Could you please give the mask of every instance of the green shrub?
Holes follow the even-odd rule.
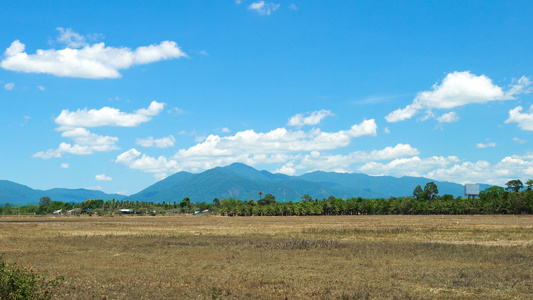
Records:
[[[52,280],[46,280],[45,274],[38,274],[31,266],[27,267],[23,267],[15,263],[9,264],[3,261],[3,255],[0,255],[0,299],[10,300],[11,299],[51,299],[53,294],[53,290],[63,282],[64,278],[65,277],[59,276]]]

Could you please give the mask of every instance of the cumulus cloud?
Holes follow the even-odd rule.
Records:
[[[294,168],[298,169],[317,170],[332,171],[342,169],[356,163],[366,162],[370,162],[395,159],[403,157],[409,157],[420,154],[419,150],[407,144],[398,144],[392,148],[390,146],[380,150],[374,150],[369,152],[363,151],[358,151],[352,152],[346,155],[338,155],[324,154],[317,151],[313,151],[309,154],[305,155],[300,159],[300,163]]]
[[[215,135],[208,136],[206,140],[188,149],[181,149],[177,154],[182,157],[199,156],[232,156],[238,153],[248,153],[252,154],[261,153],[286,153],[298,151],[306,151],[334,149],[347,146],[353,138],[369,135],[376,135],[377,126],[374,119],[362,121],[362,123],[353,125],[349,130],[329,133],[320,131],[320,129],[314,129],[308,132],[300,131],[293,131],[283,128],[279,128],[266,133],[257,133],[252,130],[248,130],[239,132],[232,136],[222,137]]]
[[[427,158],[422,158],[418,156],[396,159],[386,163],[369,162],[356,170],[372,175],[407,176],[423,177],[435,180],[462,183],[477,182],[498,185],[502,186],[511,179],[522,178],[530,178],[533,174],[533,153],[529,153],[521,156],[515,155],[511,156],[507,156],[495,164],[492,164],[486,161],[478,161],[474,162],[462,161],[456,156],[451,156],[445,157],[439,156],[435,156]]]
[[[477,148],[481,148],[481,149],[485,148],[496,147],[496,143],[492,142],[488,142],[484,144],[482,143],[477,143],[476,146]]]
[[[69,168],[70,165],[67,163],[61,163],[60,167],[61,165],[61,169],[62,168],[66,169]]]
[[[305,125],[315,125],[320,123],[322,119],[328,116],[332,116],[334,115],[331,111],[327,110],[321,110],[319,111],[315,111],[311,113],[306,117],[303,116],[303,114],[298,114],[291,117],[288,122],[288,126],[293,126],[299,128],[300,128]]]
[[[149,137],[145,139],[138,139],[136,140],[136,144],[141,146],[144,147],[154,147],[154,146],[158,148],[166,148],[174,146],[175,139],[171,134],[170,136],[158,139],[154,139],[153,137]]]
[[[62,132],[61,136],[72,139],[76,144],[96,146],[101,146],[108,145],[108,146],[116,144],[118,142],[118,138],[109,136],[103,136],[92,133],[88,130],[84,128],[75,128],[70,130]]]
[[[98,110],[94,109],[89,110],[85,109],[72,112],[67,109],[62,111],[55,121],[58,125],[69,127],[94,127],[109,126],[134,127],[150,120],[154,116],[158,115],[163,109],[166,103],[160,103],[156,101],[152,101],[148,108],[139,109],[132,113],[126,113],[122,112],[118,109],[109,107],[104,107]]]
[[[469,182],[480,182],[502,186],[510,180],[518,178],[530,178],[533,174],[533,155],[527,154],[522,156],[513,155],[505,157],[497,163],[493,165],[486,161],[470,162],[464,162],[459,164],[455,164],[448,168],[442,168],[431,171],[426,175],[430,178],[434,178],[438,180],[443,180],[462,183]]]
[[[92,154],[96,152],[107,152],[112,150],[116,150],[121,149],[115,145],[83,145],[75,144],[73,145],[69,143],[62,142],[57,149],[50,149],[46,151],[42,151],[38,152],[33,155],[34,158],[48,159],[53,158],[58,158],[62,157],[66,153],[78,155],[87,155]]]
[[[100,175],[95,175],[95,179],[98,181],[112,181],[112,178],[111,177],[104,174],[98,174]]]
[[[523,129],[521,130],[533,131],[533,105],[531,105],[528,111],[523,113],[522,114],[523,107],[519,106],[509,111],[509,118],[504,122],[507,123],[517,123],[519,128]]]
[[[492,83],[491,79],[484,75],[477,76],[467,71],[449,73],[440,84],[433,85],[432,90],[428,91],[419,92],[413,102],[402,109],[395,110],[384,118],[389,122],[397,122],[412,118],[416,114],[422,109],[448,109],[469,104],[478,103],[485,103],[498,100],[513,100],[515,95],[531,91],[529,87],[531,83],[529,79],[525,77],[521,78],[506,91],[500,87]]]
[[[443,157],[441,156],[435,156],[428,158],[421,158],[417,156],[412,157],[395,159],[388,163],[369,162],[357,169],[360,171],[372,175],[409,176],[417,176],[415,177],[423,176],[429,171],[439,167],[445,167],[449,165],[460,161],[458,157],[454,156]]]
[[[293,163],[289,162],[280,168],[275,170],[273,173],[279,173],[291,176],[295,175],[296,171]]]
[[[7,90],[13,90],[15,86],[15,84],[13,83],[8,83],[4,85],[4,89]]]
[[[134,148],[133,148],[121,154],[116,158],[115,162],[123,164],[133,169],[136,169],[152,173],[164,174],[169,171],[178,171],[179,167],[177,162],[173,160],[169,160],[162,156],[155,158],[142,154]]]
[[[440,123],[449,123],[456,122],[459,120],[459,116],[454,112],[448,112],[450,113],[446,113],[441,116],[436,118],[436,120]]]
[[[162,111],[165,104],[154,101],[146,108],[141,108],[132,113],[125,113],[115,108],[105,107],[99,110],[93,109],[89,110],[85,109],[72,112],[68,110],[63,110],[59,116],[55,119],[56,124],[60,125],[56,130],[62,132],[61,137],[71,139],[74,144],[63,142],[57,148],[38,152],[32,156],[36,158],[46,159],[62,157],[64,154],[87,155],[97,152],[107,152],[121,149],[116,145],[119,141],[118,137],[100,135],[90,132],[87,127],[115,126],[130,127],[137,126],[144,122],[148,121]],[[174,143],[174,136],[157,140],[152,139],[152,143],[158,147],[167,147]]]
[[[270,3],[265,3],[265,1],[258,1],[250,4],[248,7],[249,10],[252,10],[261,15],[269,15],[280,7],[280,4]]]
[[[58,28],[60,35],[58,41],[65,43],[67,47],[59,50],[53,49],[44,50],[39,48],[34,55],[25,52],[25,45],[18,40],[13,41],[4,53],[4,59],[0,62],[0,66],[6,70],[29,73],[42,73],[62,77],[72,77],[96,79],[109,78],[121,78],[119,70],[131,68],[131,66],[151,63],[163,60],[174,59],[187,56],[174,41],[164,41],[159,44],[139,47],[134,50],[126,47],[117,48],[106,46],[103,42],[92,44],[88,44],[85,37],[78,34],[69,29]]]
[[[60,34],[57,39],[58,42],[66,44],[69,47],[73,48],[77,48],[82,47],[87,45],[87,38],[84,36],[80,34],[75,32],[70,28],[65,29],[61,27],[56,28],[60,33]]]
[[[240,162],[252,165],[264,163],[283,163],[301,157],[300,153],[305,152],[336,149],[347,146],[353,138],[376,135],[377,127],[373,118],[354,125],[348,130],[343,130],[336,132],[323,132],[318,129],[307,131],[294,131],[280,128],[264,133],[248,130],[236,133],[235,135],[222,137],[215,135],[211,135],[201,142],[187,149],[180,149],[176,154],[169,158],[161,156],[156,158],[143,154],[135,149],[128,150],[117,157],[116,162],[131,168],[153,173],[162,174],[184,170],[192,171],[209,169],[217,166],[221,166],[236,162]],[[282,172],[289,172],[288,165]]]

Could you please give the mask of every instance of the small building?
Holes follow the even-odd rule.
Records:
[[[119,209],[118,212],[124,214],[134,214],[136,213],[135,210],[131,209]]]

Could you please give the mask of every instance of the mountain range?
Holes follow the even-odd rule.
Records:
[[[464,186],[456,183],[436,181],[420,177],[408,177],[372,176],[356,173],[340,173],[317,171],[297,176],[290,176],[282,174],[274,174],[267,171],[259,171],[242,163],[235,163],[225,167],[217,167],[197,174],[186,172],[179,172],[160,181],[135,194],[128,196],[116,194],[107,194],[100,191],[81,189],[67,189],[35,190],[23,185],[5,180],[0,180],[0,204],[9,203],[13,205],[26,204],[36,204],[42,196],[49,196],[53,201],[72,202],[80,202],[90,199],[109,199],[152,202],[179,202],[188,196],[192,202],[212,202],[215,198],[222,199],[233,198],[242,200],[259,199],[259,190],[264,195],[269,193],[275,196],[277,201],[300,201],[301,197],[306,194],[315,199],[321,199],[333,196],[345,199],[354,197],[373,198],[383,198],[407,196],[411,196],[415,187],[419,185],[423,188],[427,182],[433,181],[438,187],[440,195],[449,194],[456,196],[464,196]],[[491,186],[480,184],[480,191]]]
[[[5,180],[0,180],[0,205],[4,205],[8,203],[11,205],[23,205],[38,204],[41,197],[49,197],[52,201],[73,202],[78,203],[90,199],[112,199],[121,200],[125,198],[126,196],[118,194],[107,194],[101,191],[84,189],[73,189],[57,188],[46,190],[41,190],[33,189],[27,186],[9,181]]]
[[[231,197],[242,200],[259,199],[259,190],[264,196],[268,193],[274,195],[277,201],[299,201],[303,195],[308,194],[314,199],[321,199],[333,196],[345,199],[354,197],[373,198],[383,198],[407,196],[411,196],[415,187],[419,185],[423,188],[426,183],[433,181],[438,187],[440,195],[449,194],[456,196],[464,196],[464,186],[456,183],[435,181],[430,179],[418,177],[408,177],[372,176],[356,173],[340,173],[317,171],[297,176],[291,176],[280,174],[274,174],[267,171],[259,171],[249,166],[239,163],[235,163],[225,167],[217,167],[198,174],[180,172],[168,177],[137,193],[126,198],[124,200],[158,202],[178,202],[188,196],[192,202],[212,202],[215,198],[224,199]],[[480,184],[480,191],[491,186]]]

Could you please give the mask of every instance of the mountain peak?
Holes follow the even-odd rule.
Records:
[[[232,170],[243,170],[254,171],[258,172],[256,169],[252,167],[242,163],[236,162],[224,167],[224,169]]]

